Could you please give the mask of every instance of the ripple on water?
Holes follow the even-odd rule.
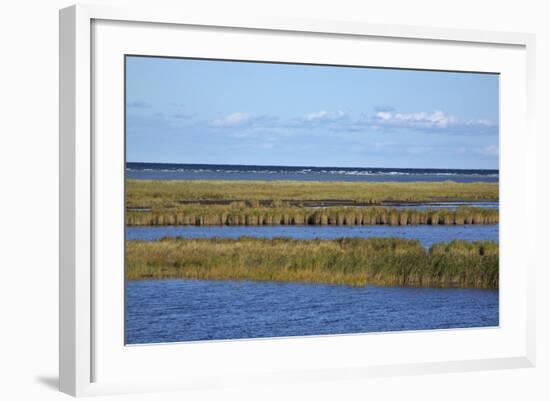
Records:
[[[428,247],[437,242],[448,242],[455,239],[472,241],[485,240],[498,241],[499,235],[499,229],[498,225],[440,225],[436,226],[424,225],[398,226],[381,225],[371,226],[160,226],[126,227],[126,240],[153,240],[165,237],[206,238],[218,237],[229,238],[237,238],[244,236],[264,238],[283,237],[289,237],[299,239],[333,239],[343,237],[358,237],[362,238],[377,237],[396,237],[410,239],[418,239],[424,246]]]
[[[144,280],[126,282],[126,343],[131,344],[291,336],[360,333],[389,331],[499,326],[499,306],[498,290],[417,288],[368,286],[360,288],[333,285],[236,281],[180,280]]]

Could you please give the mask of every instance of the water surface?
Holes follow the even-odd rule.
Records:
[[[462,201],[460,202],[429,202],[417,204],[403,204],[383,205],[390,208],[403,209],[424,210],[433,209],[445,209],[454,210],[460,207],[472,207],[479,208],[492,209],[499,210],[499,201],[490,201],[482,202],[484,201],[476,202]]]
[[[143,280],[126,282],[126,344],[135,344],[189,341],[357,333],[495,326],[499,326],[498,290],[413,288],[368,286],[360,288],[331,285],[240,281],[174,280]]]
[[[499,225],[439,225],[435,226],[427,225],[394,226],[384,225],[362,226],[229,226],[158,226],[126,227],[126,240],[154,240],[166,237],[205,238],[221,237],[226,238],[237,238],[244,236],[263,238],[286,237],[298,239],[333,239],[347,237],[369,238],[374,237],[395,237],[419,240],[423,246],[428,247],[437,242],[448,242],[456,239],[473,241],[484,240],[499,241]]]
[[[431,182],[449,181],[462,182],[499,182],[499,170],[473,169],[424,169],[402,168],[352,167],[271,166],[237,165],[187,164],[153,163],[141,163],[127,162],[126,167],[126,178],[131,179],[164,180],[286,180],[313,181],[362,181],[385,182],[414,182],[418,181]]]

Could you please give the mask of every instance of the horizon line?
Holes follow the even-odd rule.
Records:
[[[260,164],[244,164],[222,163],[195,163],[173,162],[161,162],[139,161],[125,161],[125,164],[133,163],[150,164],[179,165],[192,165],[215,166],[231,166],[238,167],[236,166],[247,167],[283,167],[306,168],[322,168],[333,169],[337,168],[350,169],[406,169],[429,170],[476,170],[495,171],[499,171],[499,168],[474,168],[432,167],[389,167],[369,166],[365,167],[351,166],[336,166],[314,165],[290,165]]]

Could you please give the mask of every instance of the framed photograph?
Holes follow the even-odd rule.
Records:
[[[73,395],[218,387],[255,383],[270,383],[533,366],[535,360],[533,256],[534,187],[534,134],[532,130],[534,36],[526,34],[376,25],[366,23],[262,18],[239,20],[226,17],[75,5],[60,12],[60,390]]]

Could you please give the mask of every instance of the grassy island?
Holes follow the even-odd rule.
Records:
[[[460,207],[455,210],[439,209],[428,209],[420,210],[406,207],[431,202],[498,201],[498,184],[492,183],[420,182],[411,183],[393,182],[378,183],[372,182],[310,182],[288,181],[165,181],[127,180],[126,224],[130,226],[157,225],[367,225],[384,224],[393,225],[488,224],[498,224],[498,211],[484,208]]]
[[[348,238],[333,240],[298,240],[286,238],[265,239],[243,237],[239,239],[198,239],[166,238],[155,241],[126,241],[126,276],[129,280],[175,278],[222,280],[245,280],[319,283],[355,286],[376,285],[446,287],[498,288],[499,274],[498,244],[490,241],[472,242],[463,241],[435,244],[429,249],[423,248],[419,241],[393,238]]]
[[[306,203],[316,201],[326,205],[381,205],[407,202],[414,203],[452,201],[496,201],[499,197],[498,183],[459,183],[450,181],[442,182],[348,182],[269,181],[174,180],[126,180],[126,207],[159,209],[179,207],[183,204],[224,205],[233,202],[246,202],[256,206],[279,206],[283,201],[294,206]]]

